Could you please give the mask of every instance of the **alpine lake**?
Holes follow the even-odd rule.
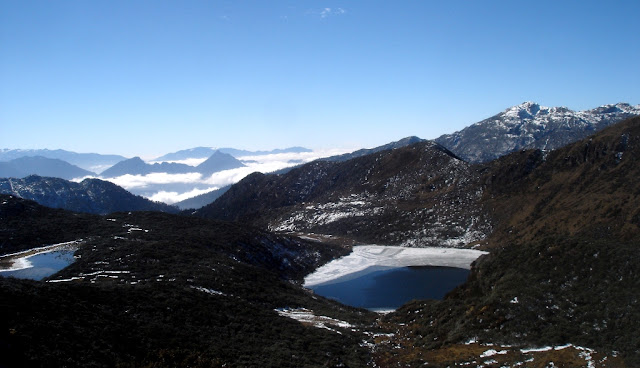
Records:
[[[378,312],[389,312],[414,299],[443,299],[446,294],[467,280],[472,262],[486,252],[464,249],[429,248],[408,248],[385,246],[356,246],[351,254],[328,263],[305,278],[305,287],[312,290],[315,294],[333,299],[347,305],[363,308]]]

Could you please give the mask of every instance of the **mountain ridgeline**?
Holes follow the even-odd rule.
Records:
[[[230,155],[216,151],[207,160],[196,166],[192,166],[179,163],[164,162],[151,164],[146,163],[141,158],[136,157],[122,161],[101,173],[101,177],[108,178],[118,177],[124,175],[147,175],[153,173],[182,174],[189,173],[199,173],[204,176],[208,176],[216,172],[237,168],[244,167],[244,164]]]
[[[58,159],[92,172],[99,172],[125,159],[125,157],[118,155],[107,155],[92,153],[78,153],[59,149],[55,150],[41,149],[0,149],[0,161],[9,161],[20,158],[38,156],[53,159]]]

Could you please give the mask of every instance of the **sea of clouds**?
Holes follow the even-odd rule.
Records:
[[[146,175],[125,175],[113,178],[99,178],[103,180],[107,180],[135,194],[143,196],[152,200],[171,204],[233,184],[238,182],[248,175],[255,172],[268,173],[309,162],[317,159],[346,153],[352,151],[343,149],[332,149],[298,153],[283,153],[263,155],[236,157],[246,165],[245,167],[221,171],[205,177],[199,173],[170,174],[166,173],[153,173]],[[200,159],[195,158],[177,161],[167,161],[195,166],[206,160],[205,158]],[[156,161],[149,161],[150,164]]]

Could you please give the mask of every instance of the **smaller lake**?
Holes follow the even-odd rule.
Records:
[[[427,266],[412,266],[410,267],[388,268],[373,271],[369,269],[365,270],[364,275],[355,277],[351,275],[336,279],[329,283],[309,287],[315,293],[338,301],[347,305],[364,308],[375,311],[395,310],[404,304],[414,299],[443,299],[446,294],[457,286],[465,282],[470,271],[466,269],[449,267]]]
[[[25,258],[31,265],[31,267],[16,270],[6,271],[0,271],[0,276],[20,278],[24,279],[41,280],[46,277],[50,276],[66,267],[75,261],[73,255],[75,251],[67,249],[38,254]]]

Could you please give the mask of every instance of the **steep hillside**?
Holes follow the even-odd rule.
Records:
[[[431,142],[423,142],[401,148],[383,151],[342,162],[312,162],[281,175],[252,174],[235,185],[213,203],[197,211],[198,216],[243,222],[281,232],[310,232],[344,237],[358,241],[411,246],[461,246],[483,239],[490,230],[490,225],[479,204],[482,191],[477,189],[476,171],[438,144]]]
[[[564,107],[545,107],[532,102],[526,102],[520,105],[514,106],[494,116],[474,124],[458,132],[441,136],[435,140],[469,162],[486,162],[515,151],[533,148],[548,150],[556,149],[584,138],[606,127],[636,115],[640,115],[640,106],[634,106],[624,103],[620,103],[613,105],[605,105],[594,109],[583,111],[573,111]]]
[[[625,240],[637,237],[640,224],[640,188],[636,178],[640,177],[640,118],[634,118],[609,128],[594,136],[561,149],[545,154],[539,151],[527,151],[508,156],[489,164],[483,180],[487,190],[486,204],[493,208],[497,228],[488,244],[534,240],[541,234],[563,236],[583,235],[588,237]]]
[[[105,214],[118,211],[150,211],[177,212],[178,208],[161,203],[151,201],[142,197],[131,194],[122,188],[112,183],[96,179],[86,179],[79,183],[67,181],[63,179],[33,176],[22,179],[0,179],[0,193],[12,195],[22,198],[33,200],[47,207],[66,209],[72,211],[97,214]]]
[[[604,130],[592,137],[545,155],[539,151],[518,152],[484,166],[482,180],[485,186],[483,200],[491,211],[495,230],[484,244],[492,253],[478,260],[467,283],[450,294],[447,300],[440,302],[414,302],[391,316],[388,320],[407,324],[397,332],[408,340],[407,349],[401,353],[385,350],[380,359],[396,359],[416,363],[418,356],[431,349],[469,349],[463,342],[494,343],[497,350],[513,351],[513,346],[565,346],[571,344],[622,356],[628,366],[640,365],[640,340],[637,333],[640,310],[640,188],[638,181],[640,166],[640,118],[634,118]]]

